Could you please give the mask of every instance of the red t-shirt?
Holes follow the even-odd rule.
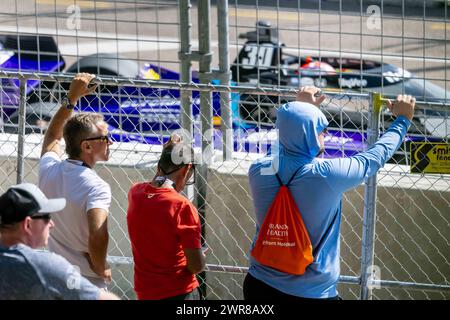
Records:
[[[195,276],[186,269],[187,261],[182,248],[201,248],[201,229],[199,217],[196,209],[190,201],[173,189],[167,188],[156,188],[148,183],[139,183],[132,186],[128,195],[129,205],[127,215],[127,222],[134,260],[134,287],[139,300],[148,299],[161,299],[187,293],[198,287],[198,283]]]

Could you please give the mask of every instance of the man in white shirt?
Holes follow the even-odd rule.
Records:
[[[39,170],[39,186],[47,197],[55,198],[62,197],[66,199],[67,204],[60,214],[55,215],[54,221],[58,228],[52,229],[48,245],[49,250],[61,255],[74,265],[80,267],[80,273],[100,288],[106,288],[107,282],[111,281],[111,271],[106,261],[109,237],[107,223],[108,212],[111,201],[111,193],[110,186],[98,176],[92,168],[99,161],[107,161],[109,157],[109,147],[112,143],[108,134],[108,127],[101,115],[93,113],[78,113],[72,116],[74,106],[80,98],[93,92],[96,86],[89,85],[95,75],[80,73],[75,76],[70,86],[68,94],[63,100],[60,108],[52,119],[46,132],[43,144]],[[68,159],[62,160],[62,152],[59,141],[64,137]]]

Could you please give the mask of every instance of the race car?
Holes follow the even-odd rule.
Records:
[[[338,62],[332,58],[297,57],[283,54],[283,45],[279,43],[275,28],[263,22],[259,22],[256,31],[246,33],[247,40],[232,67],[233,83],[247,84],[257,83],[298,88],[299,85],[313,84],[328,90],[340,88],[353,89],[378,89],[382,80],[385,88],[390,84],[399,84],[398,68],[380,76],[375,73],[381,66],[374,61],[363,61],[364,72],[357,75],[354,67],[358,62],[350,60]],[[100,94],[88,96],[79,103],[78,111],[102,112],[116,141],[135,141],[151,144],[163,144],[168,138],[170,133],[180,127],[181,118],[180,91],[154,88],[138,88],[130,86],[100,86]],[[112,53],[83,57],[67,68],[55,42],[52,37],[40,36],[5,36],[0,39],[0,68],[7,70],[54,72],[87,72],[103,75],[119,76],[123,78],[163,80],[179,80],[179,73],[150,63],[140,65],[134,61],[119,58]],[[276,133],[273,129],[277,105],[290,99],[233,94],[231,105],[234,133],[234,147],[235,151],[258,152],[267,150],[276,138]],[[361,110],[343,110],[342,106],[330,103],[322,108],[330,121],[330,136],[325,140],[327,157],[348,156],[365,149],[365,131],[367,115],[362,117]],[[43,132],[56,110],[57,91],[54,83],[31,80],[27,84],[27,122],[26,132]],[[19,95],[18,79],[2,79],[0,90],[2,129],[7,132],[17,132]],[[425,123],[418,117],[414,122],[412,140],[442,141],[449,138],[428,130]],[[221,134],[217,127],[220,123],[220,99],[218,93],[213,93],[212,105],[215,128],[214,147],[221,150]],[[199,93],[194,91],[192,95],[194,124],[198,124],[200,116]],[[439,89],[428,91],[424,89],[413,94],[420,100],[420,93],[434,94],[430,99],[442,102]],[[197,125],[194,142],[198,146],[201,142]],[[387,126],[392,120],[388,114],[382,122]],[[195,70],[192,75],[194,83],[199,81]],[[284,67],[301,64],[296,70]],[[443,117],[439,113],[431,115],[436,118]],[[346,70],[336,70],[337,64]]]
[[[424,104],[434,104],[441,105],[434,108],[424,107],[417,110],[404,145],[400,149],[390,162],[407,163],[410,141],[448,142],[450,122],[450,92],[403,69],[387,63],[381,63],[373,60],[328,56],[315,57],[311,56],[300,57],[288,53],[284,44],[280,42],[276,28],[266,21],[257,21],[256,30],[240,34],[239,38],[246,40],[231,68],[233,80],[239,84],[248,84],[273,86],[284,88],[297,88],[303,86],[315,86],[329,92],[353,92],[357,93],[378,92],[387,97],[394,98],[399,94],[411,95]],[[366,136],[359,134],[367,128],[367,111],[362,110],[361,105],[349,103],[351,99],[343,94],[329,101],[322,109],[329,120],[333,135],[328,142],[330,146],[327,151],[331,156],[344,155],[339,149],[351,149],[355,147],[360,151]],[[276,106],[292,100],[292,98],[273,96],[240,95],[239,115],[245,122],[274,124],[276,120]],[[381,119],[382,129],[387,129],[394,120],[390,112],[384,112]],[[337,145],[331,146],[332,141]],[[348,155],[353,152],[344,152]]]
[[[364,93],[365,92],[378,92],[386,96],[396,96],[401,93],[416,97],[417,101],[446,104],[450,104],[450,92],[428,81],[418,78],[408,71],[387,63],[381,63],[373,60],[326,56],[315,57],[311,56],[301,57],[286,52],[285,45],[279,41],[276,27],[265,21],[257,21],[256,30],[239,35],[246,41],[235,60],[231,68],[234,81],[238,83],[265,85],[290,88],[297,88],[301,86],[315,86],[327,91]],[[264,121],[274,122],[273,104],[281,102],[276,97],[264,97],[262,105],[251,104],[252,101],[258,101],[257,97],[241,97],[244,107],[241,111],[241,116],[245,119],[254,120],[263,113]],[[281,103],[289,100],[285,98]]]

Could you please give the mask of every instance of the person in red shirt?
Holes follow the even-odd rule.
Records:
[[[183,144],[180,137],[175,135],[164,145],[155,176],[151,182],[136,183],[131,188],[128,194],[129,204],[127,214],[127,222],[134,260],[134,288],[139,300],[173,299],[180,300],[195,300],[200,299],[199,284],[195,275],[203,270],[205,266],[205,256],[201,249],[201,227],[199,217],[196,209],[190,201],[179,193],[183,190],[186,184],[190,184],[195,176],[195,166],[193,162],[193,149]]]

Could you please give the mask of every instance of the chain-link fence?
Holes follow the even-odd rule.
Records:
[[[448,284],[449,264],[449,225],[450,199],[449,195],[450,177],[445,174],[418,174],[410,173],[414,167],[414,160],[408,157],[414,157],[414,152],[402,154],[398,153],[393,159],[392,164],[386,165],[385,169],[378,175],[378,202],[376,227],[377,233],[375,244],[375,263],[383,280],[417,283],[433,283]],[[450,111],[448,106],[431,104],[425,105],[419,105],[415,114],[422,115],[416,119],[417,130],[411,129],[411,137],[421,137],[424,142],[433,142],[440,141],[445,142],[447,147],[449,142],[449,119]],[[448,292],[411,291],[387,287],[373,292],[375,297],[381,299],[448,299]],[[411,142],[406,139],[403,146],[407,150],[411,150]],[[410,164],[411,169],[400,165],[402,163]]]
[[[177,1],[171,0],[162,1],[154,0],[100,0],[96,1],[50,0],[4,0],[0,5],[0,34],[2,45],[2,50],[15,52],[18,56],[17,64],[2,65],[2,69],[10,69],[24,71],[56,72],[64,70],[70,72],[85,69],[90,60],[106,58],[107,63],[98,63],[90,71],[94,73],[130,77],[138,76],[140,71],[139,65],[147,63],[173,69],[178,69],[179,63],[177,52],[180,43]],[[141,76],[150,78],[153,76],[144,72]]]
[[[191,84],[173,82],[98,78],[99,86],[95,94],[82,99],[76,111],[101,112],[108,123],[115,142],[111,147],[110,161],[96,165],[96,172],[110,184],[113,196],[109,226],[111,236],[109,254],[113,270],[113,282],[109,288],[123,298],[134,299],[131,249],[126,225],[127,193],[133,182],[151,180],[163,143],[171,133],[179,128],[183,111],[180,105],[180,90],[188,91],[193,103],[193,143],[197,152],[208,160],[207,171],[200,171],[197,181],[204,181],[206,188],[202,194],[199,188],[186,191],[186,195],[198,204],[202,203],[203,238],[210,248],[207,257],[207,273],[200,278],[208,299],[242,299],[242,285],[248,263],[248,251],[256,228],[248,182],[247,171],[252,161],[266,154],[277,137],[273,122],[277,103],[290,100],[296,92],[289,90]],[[378,187],[376,216],[367,216],[367,184],[344,194],[341,236],[341,273],[340,294],[346,299],[358,299],[361,295],[360,282],[364,275],[363,251],[375,247],[374,262],[365,266],[375,269],[368,274],[375,281],[368,284],[382,289],[373,291],[373,297],[381,299],[449,299],[449,211],[450,177],[444,174],[409,174],[409,141],[440,141],[448,144],[449,110],[446,106],[426,105],[419,106],[408,138],[396,156],[380,172],[375,182]],[[0,147],[2,176],[0,193],[17,181],[37,182],[38,167],[43,131],[57,108],[61,93],[65,91],[71,76],[4,72],[0,73],[2,81],[0,89],[2,122]],[[346,157],[366,149],[373,119],[372,111],[377,97],[366,94],[341,94],[330,92],[321,109],[330,121],[329,134],[325,141],[326,151],[324,157]],[[206,153],[202,145],[202,115],[198,105],[200,92],[211,94],[208,106],[212,109],[215,125],[210,137],[214,152]],[[233,142],[232,158],[224,161],[220,112],[222,107],[230,107],[233,111],[234,127],[231,131]],[[381,113],[379,124],[382,132],[393,121],[392,116],[386,111]],[[371,242],[363,227],[370,222],[375,229],[375,241]],[[222,97],[231,97],[231,101],[224,101]]]
[[[242,284],[248,261],[248,249],[254,234],[255,223],[246,173],[251,162],[265,154],[277,137],[274,125],[277,106],[292,99],[298,86],[315,85],[325,89],[329,97],[321,108],[331,123],[324,157],[346,157],[366,149],[369,141],[389,126],[393,119],[389,112],[381,112],[379,122],[374,107],[381,102],[371,92],[380,92],[387,96],[406,93],[426,102],[419,105],[407,138],[393,158],[379,173],[377,178],[344,195],[341,235],[341,280],[339,290],[344,299],[369,298],[373,286],[372,297],[380,299],[449,299],[450,177],[446,174],[410,174],[411,142],[449,142],[448,5],[445,1],[380,0],[376,1],[323,1],[219,0],[210,7],[209,1],[197,1],[192,7],[190,1],[128,0],[81,1],[65,0],[5,0],[0,3],[0,130],[0,193],[18,181],[37,182],[38,162],[43,134],[71,77],[60,72],[86,71],[101,75],[96,94],[82,100],[78,111],[102,112],[114,138],[111,160],[96,167],[96,172],[110,184],[113,191],[110,225],[111,239],[109,255],[114,268],[111,289],[124,298],[134,299],[132,258],[126,225],[127,193],[132,183],[151,179],[163,143],[174,130],[183,127],[208,165],[201,168],[196,188],[186,190],[186,195],[195,202],[203,219],[203,237],[210,247],[207,258],[208,270],[201,280],[208,299],[242,299]],[[376,209],[367,205],[378,190]]]
[[[243,83],[267,83],[285,86],[316,82],[321,86],[356,91],[376,91],[385,94],[409,93],[425,100],[437,98],[449,100],[450,83],[448,73],[448,2],[437,0],[376,0],[370,1],[314,0],[281,1],[265,0],[230,0],[227,15],[230,60],[234,66],[245,66],[235,70],[232,80]],[[195,50],[199,43],[200,34],[196,30],[203,17],[186,5],[181,15],[179,10],[187,1],[131,0],[100,0],[96,1],[52,0],[4,0],[0,5],[0,36],[6,37],[7,48],[24,57],[34,55],[35,63],[20,63],[3,67],[21,71],[36,70],[44,72],[68,70],[72,71],[84,69],[85,59],[94,55],[95,59],[107,56],[110,60],[108,64],[98,64],[92,71],[125,77],[133,73],[138,76],[140,69],[137,65],[148,63],[175,70],[181,65],[179,53],[184,32],[193,32],[189,49]],[[210,50],[216,53],[220,50],[219,31],[212,27],[210,31]],[[275,47],[266,46],[258,52],[256,46],[247,46],[247,56],[238,56],[249,39],[254,43],[274,43]],[[209,24],[215,27],[219,22],[214,10],[221,1],[213,3]],[[180,20],[192,15],[189,27],[180,29]],[[328,65],[340,75],[336,78],[330,77]],[[211,57],[213,65],[218,65],[219,57],[214,53]],[[317,61],[322,65],[322,73],[317,73]],[[38,38],[38,46],[29,41],[32,37]],[[259,32],[255,33],[255,27],[260,20],[266,22],[259,24]],[[194,70],[198,70],[199,62],[193,61]],[[46,63],[51,56],[56,64]],[[143,76],[151,78],[153,74],[144,72]]]
[[[292,1],[236,0],[230,2],[230,51],[236,58],[233,63],[235,67],[234,78],[240,82],[269,83],[284,86],[292,86],[293,82],[306,84],[314,82],[321,87],[330,87],[361,92],[374,91],[387,95],[402,92],[416,96],[418,100],[449,99],[450,83],[448,73],[448,39],[449,35],[448,16],[448,3],[444,1],[377,0],[373,1],[356,0],[352,1],[314,1],[310,0]],[[333,79],[333,71],[338,73],[338,79]],[[242,52],[243,46],[247,52]]]

